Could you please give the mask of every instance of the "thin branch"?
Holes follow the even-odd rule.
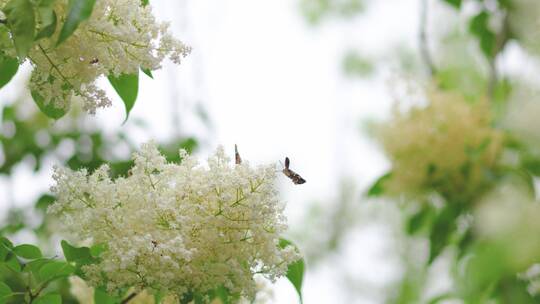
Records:
[[[428,0],[421,0],[420,9],[419,39],[420,48],[421,56],[423,61],[427,67],[430,75],[434,75],[437,71],[432,58],[431,54],[429,50],[428,41],[427,29],[428,7]]]
[[[497,33],[496,38],[496,44],[493,56],[490,58],[488,63],[490,72],[487,89],[487,95],[489,100],[493,101],[496,88],[499,81],[499,73],[497,65],[497,59],[500,53],[504,48],[509,38],[509,30],[508,14],[506,11],[505,14],[501,30]]]
[[[136,292],[134,292],[129,295],[123,300],[122,300],[121,304],[126,304],[138,295]]]

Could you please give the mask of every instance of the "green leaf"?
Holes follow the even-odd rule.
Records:
[[[104,252],[107,250],[107,245],[105,244],[97,244],[90,247],[90,252],[92,256],[97,258],[98,257]]]
[[[123,74],[118,77],[112,76],[114,75],[109,75],[108,78],[111,84],[123,101],[125,106],[126,112],[126,117],[124,122],[128,120],[129,114],[133,107],[136,101],[138,93],[139,79],[139,74],[138,72],[135,74]]]
[[[422,228],[426,226],[428,219],[434,215],[434,211],[432,206],[426,204],[409,218],[406,224],[406,230],[408,234],[412,235],[422,230]]]
[[[6,284],[4,282],[0,282],[0,299],[6,296],[11,294],[12,292],[11,288]]]
[[[470,20],[470,32],[478,38],[480,42],[480,47],[485,56],[489,58],[493,57],[495,55],[496,45],[496,36],[489,27],[489,22],[490,16],[486,11],[482,11]]]
[[[37,278],[40,276],[39,271],[44,265],[55,262],[54,260],[49,259],[45,258],[41,258],[43,259],[37,259],[30,262],[25,265],[24,270],[26,272],[30,272]]]
[[[91,254],[90,249],[87,247],[75,247],[71,245],[67,242],[67,241],[63,240],[61,241],[61,245],[65,257],[68,262],[85,263],[91,263],[94,259]]]
[[[13,41],[20,61],[22,62],[26,57],[34,42],[35,30],[36,24],[34,12],[32,4],[30,0],[11,0],[6,5],[3,10],[7,18],[8,23],[12,36]]]
[[[34,207],[38,210],[42,212],[46,212],[48,207],[52,204],[54,203],[55,199],[53,196],[46,194],[44,194],[39,198]]]
[[[55,33],[57,25],[57,17],[56,13],[52,10],[50,11],[52,16],[49,24],[44,25],[38,33],[35,39],[38,40],[44,38],[48,38],[52,36]],[[42,13],[45,14],[45,12]]]
[[[37,34],[35,39],[36,41],[43,38],[47,38],[52,36],[56,30],[57,24],[57,16],[54,10],[54,5],[57,0],[42,0],[37,3],[36,13],[37,12],[39,28],[38,34]]]
[[[300,301],[303,302],[302,291],[301,292],[302,287],[304,272],[304,259],[299,259],[299,260],[289,265],[286,276],[291,283],[292,283],[296,290],[300,298]],[[280,239],[279,246],[280,248],[284,248],[288,246],[292,246],[297,247],[289,241],[285,239]]]
[[[142,68],[141,66],[141,69],[143,72],[144,73],[149,77],[153,79],[154,78],[151,70],[146,68]]]
[[[430,249],[429,256],[428,265],[432,263],[440,254],[444,250],[448,244],[451,236],[455,231],[457,227],[456,220],[460,213],[460,209],[455,202],[447,202],[447,204],[440,212],[436,217],[433,224],[429,238],[430,242]]]
[[[382,176],[372,185],[368,191],[367,196],[370,197],[374,197],[381,196],[385,191],[384,187],[384,183],[390,179],[392,175],[392,172],[388,172]]]
[[[461,8],[462,0],[445,0],[443,1],[449,4],[457,9]]]
[[[0,56],[0,89],[10,82],[11,80],[17,72],[18,71],[19,63],[16,58],[15,58]]]
[[[70,275],[74,273],[75,267],[66,262],[58,261],[48,263],[42,266],[39,271],[39,276],[42,281],[47,281],[56,278],[65,277]]]
[[[44,98],[38,93],[35,91],[31,91],[31,95],[34,101],[38,107],[41,111],[43,113],[47,116],[56,120],[61,118],[62,117],[67,113],[67,109],[57,108],[55,107],[52,101],[47,102],[46,104]]]
[[[94,291],[94,301],[95,303],[106,304],[116,304],[121,302],[117,299],[111,296],[105,291],[100,288],[96,288]]]
[[[54,293],[49,293],[51,294],[46,294],[37,298],[36,300],[31,303],[40,304],[60,304],[62,303],[62,299],[60,294]]]
[[[529,157],[531,158],[525,158],[522,162],[522,166],[528,171],[532,174],[536,176],[540,176],[540,159]]]
[[[13,247],[13,245],[7,238],[1,237],[0,238],[0,262],[1,262],[5,261],[11,251]]]
[[[79,25],[82,22],[86,20],[91,16],[95,2],[97,0],[69,0],[69,12],[67,16],[66,20],[60,32],[58,40],[56,45],[59,45],[72,35]]]
[[[42,257],[42,255],[41,250],[37,247],[33,245],[27,244],[22,244],[24,245],[20,245],[13,248],[14,253],[18,256],[27,259],[37,259]]]
[[[143,7],[148,5],[149,4],[149,0],[141,0],[142,5]]]
[[[8,257],[4,264],[6,266],[13,271],[18,273],[21,271],[21,267],[19,262],[15,255],[10,255],[12,256]]]

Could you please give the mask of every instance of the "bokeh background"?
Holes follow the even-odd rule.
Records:
[[[140,143],[155,139],[173,160],[179,147],[184,147],[203,157],[222,144],[232,155],[236,143],[244,160],[255,164],[281,161],[287,156],[291,158],[291,167],[308,181],[302,186],[293,185],[284,176],[279,182],[290,226],[288,238],[296,242],[306,257],[307,269],[303,290],[305,303],[383,303],[405,272],[412,270],[401,262],[413,260],[408,246],[425,246],[404,241],[399,206],[380,199],[368,199],[364,194],[376,178],[388,170],[389,164],[371,134],[373,124],[389,118],[394,101],[413,99],[416,85],[426,85],[429,74],[422,60],[421,32],[425,31],[428,46],[438,65],[483,72],[478,47],[470,48],[460,20],[469,11],[468,6],[460,13],[440,0],[284,0],[264,1],[242,0],[156,0],[151,2],[158,19],[169,21],[176,36],[193,47],[193,51],[180,66],[167,63],[150,78],[142,78],[138,101],[125,125],[123,104],[104,80],[101,84],[115,99],[112,108],[90,116],[75,110],[58,122],[50,121],[37,111],[24,87],[31,69],[21,69],[14,80],[0,92],[0,107],[3,115],[0,142],[0,213],[2,232],[13,233],[15,242],[40,242],[48,232],[41,209],[49,203],[48,188],[52,183],[52,166],[65,163],[74,168],[87,167],[94,168],[104,161],[114,162],[113,169],[119,174],[128,167],[129,155]],[[510,45],[500,59],[500,67],[508,73],[532,78],[537,74],[536,63],[519,47]],[[427,294],[435,294],[449,284],[443,260],[434,265]],[[275,303],[297,303],[297,295],[288,281],[280,280],[273,287]],[[483,80],[473,72],[461,74],[451,76],[473,88]]]

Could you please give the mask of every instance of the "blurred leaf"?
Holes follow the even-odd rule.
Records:
[[[59,119],[65,115],[66,114],[66,110],[61,108],[56,108],[53,103],[51,100],[47,104],[44,99],[40,94],[35,91],[32,91],[31,94],[33,99],[38,107],[41,111],[43,113],[49,117],[55,119],[55,120]]]
[[[6,15],[8,22],[8,27],[10,28],[12,37],[20,63],[26,58],[28,51],[33,47],[36,23],[34,13],[33,6],[30,0],[10,0],[5,6],[3,10]]]
[[[12,256],[8,256],[7,260],[4,263],[5,267],[6,266],[13,271],[18,273],[19,272],[21,271],[21,267],[19,262],[15,255],[10,255]]]
[[[37,35],[35,39],[38,40],[42,38],[47,38],[52,36],[56,30],[57,22],[57,16],[54,10],[54,7],[56,0],[40,0],[37,4],[36,10],[38,18],[39,24],[39,30]]]
[[[424,227],[425,227],[430,218],[435,214],[435,211],[431,205],[425,204],[415,213],[407,220],[406,226],[406,230],[408,234],[412,235],[420,231]]]
[[[54,203],[55,199],[54,197],[48,194],[43,194],[38,200],[35,205],[35,208],[45,213],[50,205]]]
[[[300,301],[303,302],[302,291],[302,287],[304,272],[304,259],[299,259],[299,260],[289,265],[286,276],[295,288],[300,298]],[[279,244],[280,248],[284,248],[288,246],[292,246],[299,250],[296,246],[289,241],[285,239],[280,239]]]
[[[41,250],[37,247],[33,245],[27,244],[22,244],[24,245],[20,245],[13,248],[14,253],[18,256],[27,259],[37,259],[42,257],[42,255]]]
[[[139,75],[137,71],[137,74],[127,75],[129,74],[124,74],[117,77],[111,75],[107,76],[111,84],[123,101],[125,106],[126,112],[126,116],[125,120],[126,122],[132,109],[136,101],[138,93],[139,79]]]
[[[382,176],[378,179],[376,181],[370,188],[367,193],[368,198],[369,197],[375,197],[380,196],[385,193],[384,183],[390,179],[392,175],[392,172],[388,172]]]
[[[442,0],[445,2],[449,4],[457,9],[461,8],[462,0]]]
[[[95,2],[97,0],[69,0],[69,11],[65,22],[60,32],[58,40],[57,45],[61,44],[63,42],[72,35],[75,30],[76,30],[80,23],[86,20],[91,16]]]
[[[95,303],[104,304],[116,304],[120,303],[120,301],[114,297],[110,295],[104,290],[101,288],[95,288],[94,293],[94,301]]]
[[[90,247],[90,252],[92,256],[96,258],[100,256],[101,254],[107,250],[107,245],[105,244],[97,244]]]
[[[147,6],[149,4],[149,0],[141,0],[142,4],[142,6]]]
[[[429,236],[430,246],[428,265],[432,263],[440,254],[444,250],[448,244],[451,236],[455,231],[457,227],[456,219],[460,214],[460,209],[456,202],[446,202],[446,204],[436,217],[435,217],[431,231]]]
[[[6,296],[11,294],[12,292],[11,288],[6,284],[4,282],[0,282],[0,299],[1,299]]]
[[[373,74],[374,70],[374,66],[372,62],[368,59],[361,56],[356,52],[350,50],[345,56],[342,63],[345,74],[350,77],[359,77],[364,78],[369,76]]]
[[[31,303],[40,304],[62,304],[62,299],[60,294],[54,293],[51,293],[47,294],[40,296],[34,301]]]
[[[530,158],[525,158],[522,162],[522,166],[528,171],[532,174],[536,176],[540,176],[540,160],[539,158],[535,158],[529,157]]]
[[[470,24],[470,32],[474,35],[479,39],[481,49],[486,57],[491,58],[495,55],[496,45],[496,36],[493,32],[489,27],[489,22],[490,16],[487,11],[482,11],[471,19]]]
[[[315,24],[319,23],[324,19],[332,16],[344,18],[350,18],[355,16],[362,12],[364,7],[364,0],[301,0],[300,5],[301,10],[308,22]]]
[[[14,58],[2,56],[0,53],[0,71],[2,71],[0,74],[0,89],[10,82],[13,77],[17,73],[19,65],[19,62]]]
[[[39,13],[43,14],[47,14],[50,12],[52,20],[48,21],[51,23],[46,24],[37,34],[35,39],[38,40],[44,38],[49,38],[55,33],[57,25],[57,15],[51,7],[50,10],[41,12]],[[47,17],[43,17],[41,18],[45,18]]]

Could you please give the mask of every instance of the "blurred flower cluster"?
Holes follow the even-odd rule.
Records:
[[[278,199],[274,184],[276,170],[274,166],[251,168],[247,162],[233,166],[221,147],[208,161],[208,168],[199,164],[197,160],[181,150],[182,164],[167,163],[154,144],[144,144],[141,151],[133,156],[135,163],[127,176],[112,180],[108,174],[108,167],[104,166],[89,175],[85,169],[77,172],[60,168],[56,169],[54,176],[56,184],[52,189],[58,200],[49,207],[49,213],[60,215],[62,230],[76,242],[104,245],[107,249],[102,255],[100,263],[82,267],[87,278],[94,287],[106,284],[109,291],[132,287],[143,289],[147,288],[181,296],[189,292],[207,292],[221,286],[233,293],[253,298],[256,291],[254,274],[262,274],[271,281],[285,274],[289,265],[300,257],[293,246],[279,246],[280,234],[287,228],[282,211],[284,206]]]
[[[433,189],[447,198],[456,194],[466,195],[476,191],[483,181],[485,170],[493,167],[501,149],[502,133],[492,127],[492,116],[486,100],[479,100],[475,102],[468,102],[458,94],[432,90],[427,94],[428,104],[423,107],[414,107],[404,114],[396,109],[394,117],[391,121],[380,126],[378,133],[378,137],[385,151],[392,163],[392,174],[386,182],[387,191],[395,194],[400,193],[415,194]]]

